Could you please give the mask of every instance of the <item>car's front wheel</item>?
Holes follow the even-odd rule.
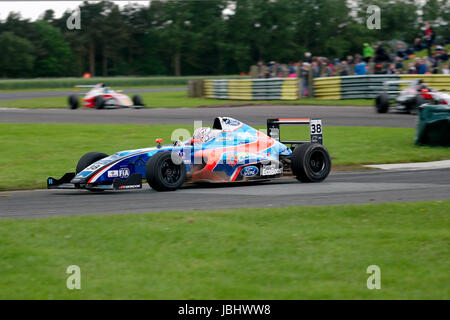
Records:
[[[105,100],[102,95],[101,97],[100,95],[95,97],[95,108],[98,109],[103,109],[105,105]]]
[[[379,113],[387,113],[389,109],[389,97],[387,94],[383,93],[376,97],[375,103],[376,111]]]
[[[295,148],[291,157],[291,168],[293,173],[299,181],[306,182],[321,182],[329,175],[331,168],[331,159],[327,149],[322,144],[304,143]]]
[[[173,154],[169,151],[164,151],[156,154],[150,158],[146,165],[146,178],[150,187],[158,191],[175,191],[185,182],[186,176],[186,168],[184,163],[180,157],[176,154]]]
[[[76,168],[76,172],[77,174],[92,164],[104,158],[108,157],[108,155],[104,153],[96,152],[89,152],[82,156],[78,162]]]

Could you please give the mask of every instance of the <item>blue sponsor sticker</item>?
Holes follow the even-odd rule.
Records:
[[[259,169],[255,166],[246,166],[248,167],[244,167],[241,172],[243,176],[249,177],[257,175],[259,173]]]

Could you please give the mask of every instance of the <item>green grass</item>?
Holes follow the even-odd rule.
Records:
[[[108,154],[124,150],[155,146],[155,138],[163,138],[165,143],[170,143],[171,132],[178,127],[186,128],[192,133],[193,126],[183,125],[134,125],[112,124],[93,125],[73,124],[0,124],[0,190],[39,188],[45,187],[45,181],[48,176],[58,177],[69,171],[73,171],[79,158],[86,152],[95,151],[104,152]],[[440,147],[420,147],[413,144],[415,129],[366,127],[325,127],[324,134],[324,144],[328,148],[332,158],[334,168],[341,166],[356,166],[362,164],[428,161],[450,159],[450,148]],[[283,128],[282,133],[283,139],[308,139],[307,127],[292,126]]]
[[[88,90],[90,88],[78,88],[78,91],[75,87],[72,87],[68,88],[38,88],[32,89],[34,88],[28,89],[0,89],[0,93],[19,92],[53,92],[73,90],[74,93],[77,93],[81,95],[80,91],[81,92]],[[181,84],[176,84],[172,85],[168,84],[169,85],[157,85],[135,86],[127,86],[113,87],[114,90],[131,89],[140,89],[161,88],[182,88],[186,87],[185,85]]]
[[[202,106],[237,105],[313,105],[346,106],[373,106],[373,100],[369,99],[328,100],[322,100],[311,98],[303,98],[299,100],[291,100],[287,101],[277,100],[252,101],[244,100],[229,100],[201,98],[189,98],[186,91],[168,91],[166,92],[154,92],[140,93],[146,106],[150,108],[192,108]],[[0,102],[0,107],[5,108],[29,108],[33,109],[46,108],[67,108],[67,96],[40,98],[26,99],[22,99],[3,101]]]
[[[189,79],[215,79],[238,78],[249,78],[248,76],[234,75],[219,75],[217,76],[183,76],[179,77],[169,76],[137,77],[130,76],[128,77],[121,76],[115,77],[95,77],[90,79],[78,78],[47,78],[25,79],[4,79],[0,80],[0,90],[21,89],[30,89],[65,88],[73,88],[75,85],[105,83],[109,86],[138,86],[161,85],[187,85]]]
[[[450,201],[431,201],[429,202],[316,207],[296,207],[210,211],[167,212],[146,214],[98,215],[22,220],[0,220],[0,299],[449,299],[449,221]],[[81,290],[67,290],[66,285],[66,267],[77,264],[81,269]],[[369,275],[365,272],[369,265],[378,265],[381,269],[381,290],[368,290],[365,284]]]

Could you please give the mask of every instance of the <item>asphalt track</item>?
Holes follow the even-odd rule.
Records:
[[[87,92],[87,90],[81,90],[77,91],[73,90],[69,90],[41,91],[22,91],[18,90],[20,91],[0,92],[0,101],[4,101],[20,99],[31,99],[36,98],[55,97],[68,96],[73,94],[77,94],[81,95]],[[123,93],[130,94],[145,92],[152,92],[175,91],[182,91],[187,89],[185,88],[144,88],[140,89],[122,89]]]
[[[0,218],[33,218],[72,215],[155,212],[170,210],[180,210],[187,213],[191,210],[229,209],[247,207],[307,206],[368,203],[428,200],[450,200],[450,169],[436,169],[436,170],[408,171],[384,171],[378,170],[351,172],[336,172],[331,174],[325,182],[312,184],[300,183],[292,178],[248,185],[214,185],[185,187],[174,192],[158,192],[146,187],[140,190],[116,191],[93,193],[83,190],[44,190],[5,192],[0,193]]]
[[[6,108],[0,109],[0,122],[13,123],[21,122],[32,123],[80,123],[95,124],[108,123],[131,124],[193,124],[193,120],[201,120],[205,126],[212,125],[213,119],[217,116],[230,116],[253,126],[257,125],[264,126],[268,118],[289,117],[306,117],[321,118],[325,126],[367,126],[413,128],[416,126],[416,116],[405,114],[390,113],[384,114],[376,114],[373,108],[369,107],[308,106],[298,106],[274,105],[269,106],[225,107],[201,108],[165,108],[98,110],[85,108],[76,110],[62,109],[12,109]]]

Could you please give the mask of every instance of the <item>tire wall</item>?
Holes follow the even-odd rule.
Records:
[[[423,79],[426,84],[437,90],[445,90],[450,91],[450,75],[437,74],[417,75],[376,75],[354,76],[330,77],[314,78],[314,93],[316,98],[321,99],[339,100],[340,99],[374,99],[383,89],[383,82],[387,81],[406,80]],[[400,84],[391,84],[388,89],[389,95],[393,98],[409,84],[402,83]]]

